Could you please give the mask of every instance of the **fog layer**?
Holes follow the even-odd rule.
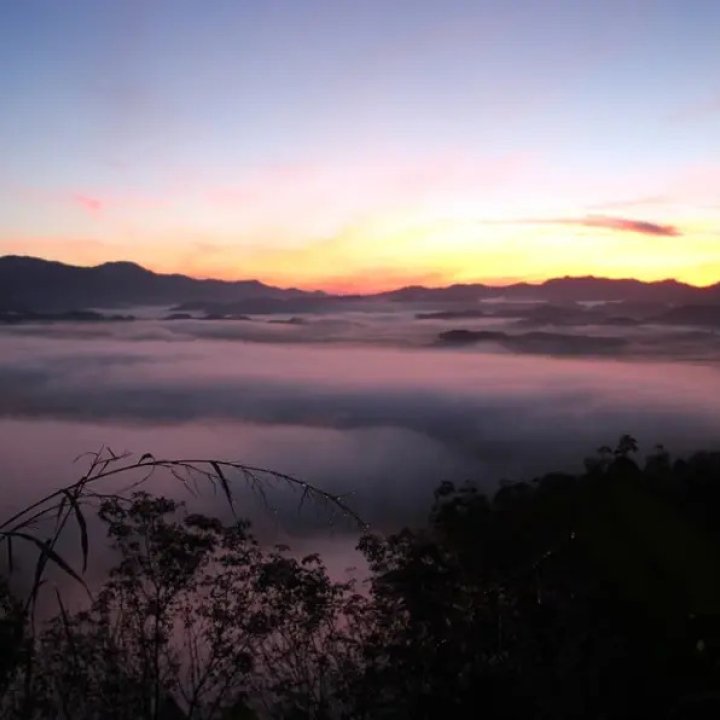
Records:
[[[501,479],[520,479],[552,469],[575,468],[592,450],[626,432],[636,435],[647,451],[660,442],[679,452],[716,444],[720,433],[720,368],[713,363],[554,357],[509,353],[507,349],[439,348],[420,343],[412,317],[366,316],[318,319],[317,324],[342,328],[345,342],[302,341],[303,326],[262,325],[285,339],[289,332],[296,342],[253,342],[241,334],[250,323],[237,321],[80,326],[70,324],[11,329],[0,335],[0,449],[3,495],[13,503],[34,497],[45,487],[61,485],[79,471],[71,462],[77,454],[103,446],[168,457],[194,455],[246,461],[294,474],[331,490],[354,493],[353,502],[369,521],[388,527],[417,518],[426,510],[433,489],[441,480],[474,480],[490,488]],[[361,327],[353,341],[350,328]]]

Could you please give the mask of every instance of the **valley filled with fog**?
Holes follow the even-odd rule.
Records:
[[[166,458],[190,457],[235,460],[283,471],[343,496],[373,528],[389,529],[424,519],[435,487],[442,481],[473,481],[490,490],[503,480],[524,480],[549,470],[580,470],[582,459],[626,432],[636,436],[644,452],[663,442],[674,454],[716,445],[720,432],[720,337],[716,329],[641,323],[616,325],[571,323],[537,318],[557,308],[523,305],[524,318],[496,309],[490,314],[387,306],[292,317],[269,315],[242,319],[166,318],[173,314],[157,308],[134,309],[134,322],[11,323],[0,330],[0,452],[3,456],[2,509],[6,511],[76,478],[84,466],[74,457],[103,447]],[[268,537],[300,546],[321,535],[353,537],[354,528],[343,521],[331,523],[322,509],[298,506],[298,498],[278,488],[268,503],[248,492],[241,508]],[[156,490],[184,494],[177,484],[158,479]],[[222,502],[208,493],[196,502],[217,510]]]

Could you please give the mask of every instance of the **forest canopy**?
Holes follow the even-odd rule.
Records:
[[[286,547],[262,547],[244,519],[225,520],[194,513],[181,501],[150,495],[143,487],[123,496],[95,497],[97,510],[117,563],[81,609],[69,608],[58,591],[50,618],[35,618],[34,605],[47,565],[66,562],[48,541],[40,552],[32,596],[14,598],[7,583],[0,584],[0,700],[3,719],[114,719],[120,720],[280,718],[342,719],[470,717],[509,718],[717,718],[720,696],[720,453],[703,452],[675,460],[660,446],[641,462],[634,439],[624,435],[615,448],[602,447],[579,474],[551,473],[524,483],[505,484],[489,496],[473,485],[440,484],[435,493],[426,524],[388,535],[364,533],[359,545],[370,566],[365,582],[333,581],[317,554],[298,559]],[[62,511],[79,522],[80,494],[66,500]],[[217,466],[214,478],[233,500],[224,469]],[[21,540],[3,526],[4,549]]]

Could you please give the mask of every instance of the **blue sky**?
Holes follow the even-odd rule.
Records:
[[[538,277],[556,272],[593,272],[603,241],[614,254],[623,240],[633,243],[626,265],[597,271],[639,275],[648,263],[660,276],[673,273],[701,282],[711,278],[720,202],[711,184],[720,178],[720,3],[709,0],[495,1],[200,1],[0,0],[0,156],[0,252],[26,251],[84,264],[124,256],[163,269],[285,280],[293,271],[309,284],[355,284],[372,271],[393,278],[466,279],[472,277]],[[686,253],[679,259],[677,244],[659,247],[653,238],[629,238],[609,228],[589,239],[582,224],[572,238],[568,224],[532,228],[526,219],[582,218],[598,210],[609,215],[680,225]],[[574,247],[579,236],[592,245],[587,268],[578,256],[568,268],[562,242]],[[503,268],[510,245],[525,258],[521,268]],[[557,253],[557,268],[532,262],[538,252]],[[329,243],[333,248],[331,265],[321,259]]]

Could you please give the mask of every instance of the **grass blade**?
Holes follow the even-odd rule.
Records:
[[[229,504],[234,513],[234,505],[230,486],[225,476],[219,463],[215,461],[210,462],[220,482]]]
[[[17,531],[11,531],[5,535],[22,539],[34,545],[39,549],[41,553],[36,570],[36,581],[40,579],[37,576],[38,567],[41,574],[44,569],[45,565],[49,560],[79,583],[89,592],[87,585],[79,574],[69,565],[65,559],[52,548],[49,541],[43,541],[29,534]]]
[[[70,492],[65,491],[65,495],[72,507],[77,521],[80,532],[81,547],[83,560],[83,572],[87,571],[87,565],[89,550],[87,527],[86,521],[83,514],[78,501]]]

